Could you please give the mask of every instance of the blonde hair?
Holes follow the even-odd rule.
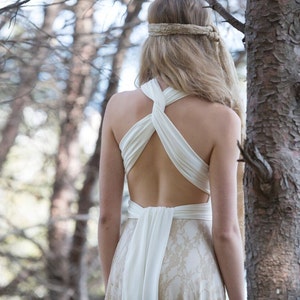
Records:
[[[212,38],[208,35],[186,34],[166,34],[164,35],[150,35],[144,43],[142,50],[140,69],[138,77],[139,83],[141,85],[153,78],[159,77],[168,85],[175,89],[191,95],[195,95],[208,101],[221,103],[233,109],[240,117],[243,123],[243,107],[238,90],[238,80],[234,64],[231,56],[220,38],[216,39]],[[190,24],[213,27],[216,32],[218,30],[213,26],[209,11],[201,0],[156,0],[149,6],[148,17],[149,24],[173,23],[182,24]]]

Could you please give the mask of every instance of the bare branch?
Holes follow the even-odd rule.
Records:
[[[18,238],[22,238],[30,242],[34,245],[40,250],[41,254],[45,254],[45,250],[42,245],[33,238],[27,235],[26,231],[29,229],[37,227],[41,227],[39,225],[33,226],[26,228],[19,228],[10,221],[9,219],[2,215],[0,215],[0,219],[3,219],[9,226],[11,230],[4,235],[2,236],[0,236],[0,242],[2,242],[10,235],[14,235],[18,237]]]
[[[209,4],[210,5],[209,8],[211,8],[219,13],[225,20],[227,22],[233,26],[235,28],[241,32],[244,33],[245,29],[245,24],[241,22],[231,15],[217,0],[206,0]]]
[[[0,295],[2,296],[7,295],[11,295],[12,293],[12,291],[18,291],[18,285],[26,280],[29,276],[33,275],[36,271],[31,269],[27,269],[23,268],[16,276],[16,277],[11,280],[6,286],[0,286]]]
[[[4,12],[6,12],[12,9],[18,9],[24,4],[29,2],[31,0],[24,0],[22,1],[17,1],[17,2],[6,6],[0,9],[0,14]]]

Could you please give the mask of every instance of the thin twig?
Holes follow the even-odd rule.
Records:
[[[230,24],[239,31],[243,33],[245,32],[245,24],[241,22],[230,14],[217,0],[206,0],[209,4],[210,5],[209,8],[211,8],[216,11]]]
[[[17,1],[17,2],[6,6],[0,9],[0,14],[4,12],[9,11],[9,10],[17,8],[17,9],[24,4],[29,2],[31,0],[25,0],[21,1]]]

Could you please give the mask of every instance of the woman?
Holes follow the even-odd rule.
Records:
[[[212,300],[225,299],[225,286],[230,300],[244,300],[243,251],[237,216],[237,162],[239,155],[237,143],[241,136],[241,124],[242,108],[236,91],[237,83],[233,63],[210,19],[209,11],[200,0],[155,0],[148,9],[149,35],[143,47],[139,77],[140,87],[136,90],[117,94],[112,97],[107,107],[103,125],[100,170],[100,198],[99,249],[106,290],[106,299],[164,299],[208,299]],[[125,174],[128,182],[130,197],[127,220],[120,237],[120,221],[123,186]]]

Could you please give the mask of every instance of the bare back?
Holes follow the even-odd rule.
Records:
[[[177,169],[167,154],[158,135],[154,132],[141,154],[127,175],[129,190],[131,199],[143,207],[152,206],[174,206],[188,204],[207,202],[209,196],[206,192],[200,189],[187,180]],[[223,105],[210,103],[193,96],[185,96],[185,97],[169,105],[165,109],[165,113],[182,135],[186,141],[202,160],[209,166],[210,158],[214,145],[216,125],[218,121],[216,107]],[[130,128],[147,115],[151,114],[153,107],[153,102],[139,90],[118,94],[118,98],[115,105],[117,118],[113,125],[113,131],[118,144]]]

